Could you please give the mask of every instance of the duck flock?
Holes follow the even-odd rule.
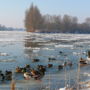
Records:
[[[55,65],[51,64],[43,65],[38,65],[34,68],[32,68],[30,64],[27,64],[23,67],[17,66],[15,70],[14,71],[15,74],[20,74],[20,72],[23,76],[23,79],[28,80],[30,80],[32,78],[36,80],[40,80],[45,74],[45,73],[48,69],[53,67]],[[6,81],[10,80],[8,81],[12,80],[13,74],[13,72],[8,70],[4,71],[6,72],[0,71],[0,77],[1,81],[3,81],[8,80]],[[66,66],[67,68],[67,66],[71,68],[73,64],[71,61],[67,61],[69,62],[65,62],[61,65],[58,65],[57,68],[58,71],[63,70]],[[48,62],[56,61],[56,59],[54,58],[48,58]],[[35,63],[40,61],[40,59],[33,59],[32,62]]]
[[[13,71],[6,70],[5,72],[4,72],[0,70],[0,78],[1,82],[4,82],[13,80],[13,74],[18,75],[16,76],[21,76],[19,75],[23,76],[22,79],[25,80],[32,80],[30,79],[37,80],[43,80],[41,79],[45,76],[49,69],[53,69],[53,68],[56,70],[62,72],[60,71],[65,71],[65,67],[67,71],[68,67],[70,69],[72,69],[75,63],[74,62],[69,60],[63,61],[64,62],[60,64],[55,67],[54,68],[54,63],[53,65],[52,62],[56,62],[58,60],[56,58],[52,57],[48,57],[48,62],[50,62],[46,64],[48,65],[39,64],[37,63],[41,61],[41,60],[37,58],[33,59],[32,58],[32,63],[35,63],[36,66],[34,67],[33,68],[31,64],[25,64],[25,65],[21,67],[22,66],[17,66],[14,71],[14,74]],[[76,64],[81,66],[80,67],[84,66],[89,65],[90,65],[90,64],[88,64],[88,60],[87,59],[83,59],[82,56],[79,61],[79,65],[78,63]],[[88,53],[88,59],[90,55],[89,56],[90,52],[89,50]],[[58,53],[62,54],[64,52],[61,51]],[[66,54],[65,57],[67,57]]]

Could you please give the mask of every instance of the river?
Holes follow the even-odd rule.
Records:
[[[7,70],[14,71],[17,66],[23,67],[27,64],[29,64],[32,68],[36,68],[38,64],[39,65],[43,65],[47,66],[49,64],[53,64],[53,66],[52,68],[48,68],[46,72],[44,77],[43,77],[41,82],[38,82],[33,80],[32,82],[30,81],[20,81],[19,86],[23,84],[23,88],[25,84],[26,87],[33,86],[31,90],[36,90],[35,88],[38,86],[38,88],[37,90],[41,90],[39,88],[43,88],[44,90],[48,90],[44,88],[51,88],[51,90],[58,90],[58,88],[63,87],[65,86],[65,82],[70,85],[72,85],[76,83],[77,82],[78,62],[79,58],[82,57],[85,59],[87,58],[87,51],[90,50],[90,35],[88,34],[69,34],[51,33],[31,33],[23,31],[0,31],[0,70],[4,71],[3,72],[3,73]],[[90,78],[90,77],[86,75],[90,73],[89,69],[90,67],[88,64],[88,66],[82,67],[80,69],[80,80],[82,81],[89,80]],[[59,71],[58,69],[58,65],[62,65],[65,61],[71,61],[73,64],[72,68],[68,67],[65,69]],[[33,63],[32,60],[32,59],[36,58],[40,59],[40,62]],[[48,59],[49,58],[54,58],[57,60],[49,62]],[[36,87],[32,85],[34,85],[35,83]],[[19,89],[22,90],[26,90],[24,89]],[[20,78],[17,79],[20,80]],[[2,87],[1,85],[0,87]],[[17,85],[18,87],[18,84]]]

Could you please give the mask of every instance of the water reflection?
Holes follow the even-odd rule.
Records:
[[[38,42],[33,42],[33,39],[25,39],[25,47],[27,48],[32,47],[30,48],[40,47],[41,45],[40,46]]]
[[[26,37],[24,44],[25,48],[24,53],[27,54],[30,59],[36,58],[38,55],[38,50],[43,46],[39,45],[39,42],[32,42],[36,39],[32,38],[31,40],[31,37],[27,37],[26,35],[25,39]]]

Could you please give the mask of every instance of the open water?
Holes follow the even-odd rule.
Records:
[[[4,71],[3,72],[3,73],[7,70],[15,71],[15,68],[18,66],[23,67],[27,64],[29,64],[32,68],[36,69],[37,65],[43,65],[47,66],[49,64],[53,64],[53,66],[52,68],[48,68],[44,76],[41,81],[29,80],[31,81],[21,80],[20,74],[17,78],[16,85],[16,86],[22,89],[19,90],[60,90],[58,89],[65,86],[65,83],[71,86],[77,83],[78,67],[78,61],[82,56],[85,60],[87,57],[87,51],[90,50],[90,35],[88,34],[68,34],[50,33],[33,33],[18,31],[0,31],[0,70]],[[89,75],[90,73],[90,69],[89,71],[90,65],[83,67],[80,68],[79,77],[80,75],[80,81],[85,81],[90,79]],[[62,65],[65,61],[71,61],[73,64],[74,65],[70,68],[71,67],[67,67],[59,71],[58,69],[58,65]],[[33,63],[32,60],[32,59],[36,58],[40,59],[40,62]],[[48,58],[54,58],[57,60],[51,61],[49,63]],[[5,87],[4,85],[3,86],[1,81],[1,85],[0,87],[2,88],[2,86]],[[4,89],[0,89],[0,90],[4,90]],[[25,89],[26,88],[28,89]]]

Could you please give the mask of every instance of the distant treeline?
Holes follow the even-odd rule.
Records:
[[[3,25],[0,24],[0,31],[3,30],[7,30],[8,28]]]
[[[64,15],[62,18],[61,15],[42,15],[40,12],[40,11],[37,6],[35,6],[32,4],[30,8],[26,11],[25,20],[25,26],[27,31],[34,32],[53,32],[68,33],[90,33],[90,17],[87,18],[83,23],[79,23],[78,20],[78,18],[77,17],[73,17],[68,15]]]
[[[19,28],[7,27],[3,25],[0,24],[0,31],[10,31],[19,30],[17,31],[25,30],[23,28]]]
[[[11,31],[15,29],[11,27],[7,27],[5,26],[0,24],[0,31]]]

